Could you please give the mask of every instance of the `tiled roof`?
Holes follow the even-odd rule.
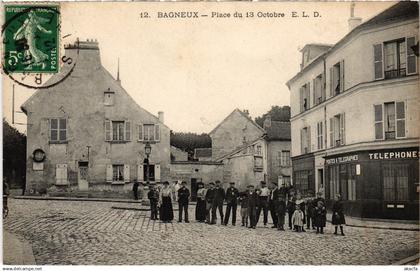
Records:
[[[291,127],[290,122],[275,121],[271,121],[271,126],[269,127],[265,127],[265,128],[267,135],[267,140],[291,140]]]

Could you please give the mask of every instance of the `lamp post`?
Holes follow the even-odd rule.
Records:
[[[152,150],[151,144],[148,142],[147,141],[144,148],[145,148],[146,159],[145,160],[146,171],[146,175],[145,182],[146,180],[146,185],[149,186],[149,157],[151,153],[151,148]]]

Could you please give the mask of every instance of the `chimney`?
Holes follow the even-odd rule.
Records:
[[[271,127],[272,121],[271,116],[272,115],[268,114],[265,119],[263,123],[263,127],[264,129],[269,128]]]
[[[348,20],[349,32],[353,30],[356,27],[362,23],[362,18],[358,17],[354,17],[354,12],[355,4],[356,3],[352,2],[350,8],[350,18]]]
[[[159,111],[158,114],[158,118],[161,123],[164,123],[164,112],[163,111]]]
[[[74,43],[64,45],[66,58],[67,57],[68,61],[74,63],[78,63],[74,67],[73,75],[78,75],[79,73],[84,74],[89,71],[98,69],[101,65],[100,53],[98,41],[94,39],[88,39],[85,41],[80,41],[78,38]],[[65,67],[69,67],[74,65],[65,65]]]

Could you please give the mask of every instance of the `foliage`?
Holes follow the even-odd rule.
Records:
[[[262,127],[263,127],[264,120],[265,120],[268,115],[271,115],[271,119],[274,121],[290,121],[290,106],[272,106],[270,110],[266,113],[259,117],[255,117],[255,122]]]
[[[11,188],[20,188],[24,185],[24,181],[26,173],[26,136],[13,127],[4,119],[3,120],[3,176],[7,178]]]

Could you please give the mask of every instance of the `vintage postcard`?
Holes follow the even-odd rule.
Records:
[[[414,1],[354,2],[71,2],[6,1],[1,4],[2,37],[3,213],[3,266],[15,270],[22,265],[33,265],[40,269],[53,265],[112,266],[202,266],[305,266],[358,266],[395,265],[398,270],[416,270],[419,259],[419,32],[419,3]]]

